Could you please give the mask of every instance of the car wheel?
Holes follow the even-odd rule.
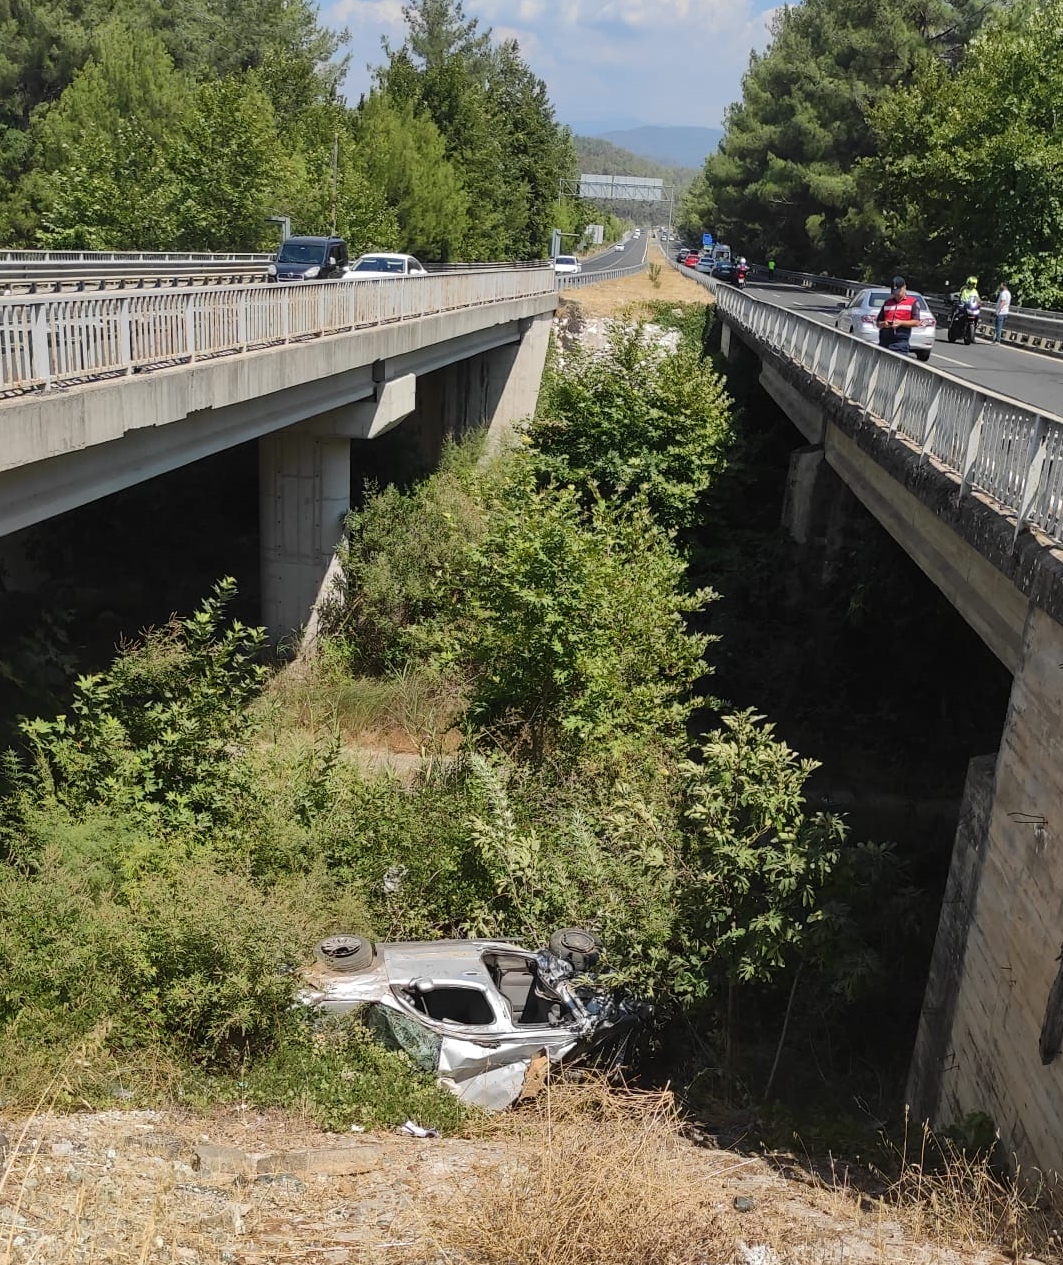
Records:
[[[570,963],[578,973],[593,970],[601,958],[603,947],[601,940],[593,933],[581,928],[567,927],[558,930],[551,935],[548,946],[550,951],[556,956]]]
[[[334,935],[320,942],[317,948],[317,955],[324,965],[333,970],[344,973],[351,973],[367,969],[375,960],[375,946],[372,940],[352,935]]]
[[[920,362],[928,362],[932,353],[928,350],[920,350],[915,352],[915,356]]]

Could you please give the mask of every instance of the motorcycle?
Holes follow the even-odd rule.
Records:
[[[970,345],[975,341],[976,329],[980,314],[980,302],[978,298],[972,297],[962,301],[957,298],[950,313],[947,334],[948,342],[954,343],[962,340],[965,344]]]
[[[739,264],[735,270],[734,283],[738,288],[744,288],[746,284],[748,272],[748,266]]]

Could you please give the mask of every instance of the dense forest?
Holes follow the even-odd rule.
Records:
[[[341,97],[347,35],[324,28],[310,1],[185,0],[174,6],[145,1],[0,0],[0,241],[9,246],[97,249],[264,249],[276,244],[276,229],[264,217],[288,214],[296,232],[327,232],[334,221],[355,252],[371,247],[411,250],[431,260],[542,257],[554,226],[570,231],[596,218],[575,200],[558,207],[559,178],[576,174],[576,156],[570,132],[557,123],[544,83],[531,73],[514,41],[499,41],[464,14],[460,0],[415,0],[406,7],[407,35],[400,47],[386,47],[371,93],[353,107]],[[333,151],[338,152],[333,200]]]
[[[943,284],[975,271],[988,287],[1006,277],[1025,301],[1052,306],[1063,302],[1063,269],[1057,248],[1063,225],[1058,189],[1063,160],[1063,126],[1058,115],[1063,19],[1061,0],[918,0],[810,0],[778,11],[769,49],[752,57],[739,100],[728,110],[720,151],[708,158],[684,205],[683,224],[691,235],[713,226],[756,258],[774,257],[783,266],[848,275],[883,275],[898,268],[916,272],[922,285]]]

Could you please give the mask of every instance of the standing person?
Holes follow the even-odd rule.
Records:
[[[767,266],[769,273],[773,274],[776,266],[773,258],[768,260]]]
[[[1005,322],[1010,313],[1010,309],[1012,296],[1007,281],[1002,281],[996,297],[996,309],[994,343],[1000,343]]]
[[[893,277],[891,294],[882,305],[876,321],[879,328],[879,346],[904,355],[910,355],[910,330],[922,324],[916,310],[918,300],[907,293],[905,279],[900,275]]]

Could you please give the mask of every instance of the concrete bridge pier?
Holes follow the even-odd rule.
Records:
[[[259,488],[262,619],[275,645],[291,639],[303,631],[303,648],[314,642],[322,602],[338,576],[336,550],[343,537],[345,519],[351,505],[351,439],[371,438],[392,428],[414,411],[417,381],[413,374],[389,381],[381,381],[374,389],[374,398],[329,411],[310,420],[263,436],[259,441]]]

